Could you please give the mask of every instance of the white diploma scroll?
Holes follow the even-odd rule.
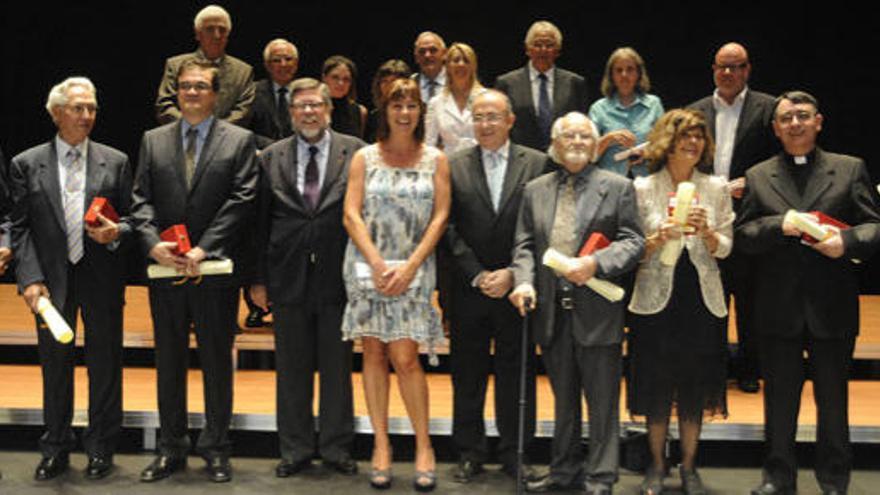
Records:
[[[617,302],[623,299],[625,293],[624,289],[608,281],[592,277],[586,282],[586,286],[610,302]],[[552,248],[548,248],[541,259],[543,264],[558,272],[565,272],[575,267],[575,259],[564,255]]]
[[[820,242],[825,240],[833,234],[833,227],[822,225],[811,215],[793,210],[788,210],[784,217],[784,221],[791,224],[801,231],[809,235]]]
[[[233,273],[234,265],[232,260],[227,259],[223,260],[210,260],[199,263],[199,275],[227,275]],[[185,276],[174,268],[156,264],[150,264],[147,269],[148,279],[175,278]]]
[[[695,185],[691,182],[682,182],[678,184],[675,200],[675,205],[671,217],[676,226],[685,227],[690,207],[695,194]],[[669,240],[663,245],[660,255],[660,262],[664,265],[673,267],[676,263],[683,247],[684,239],[682,236],[677,239]]]
[[[647,148],[650,144],[650,142],[645,142],[638,145],[621,151],[612,156],[615,161],[621,161],[625,159],[629,159],[630,156],[640,153]]]
[[[66,344],[70,343],[73,339],[74,335],[70,327],[51,302],[46,297],[40,296],[37,303],[37,308],[38,312],[48,327],[53,336],[59,343]]]

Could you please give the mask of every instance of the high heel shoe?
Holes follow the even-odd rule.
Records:
[[[436,475],[435,470],[422,471],[416,470],[413,482],[414,489],[419,492],[432,492],[436,487]]]
[[[375,452],[374,454],[369,479],[371,487],[378,490],[385,490],[391,487],[393,478],[391,468],[391,464],[393,457],[390,447],[389,446],[388,457],[388,467],[383,469],[377,468],[375,460]]]

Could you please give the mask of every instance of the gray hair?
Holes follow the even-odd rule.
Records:
[[[332,101],[330,96],[329,87],[324,83],[313,78],[305,77],[294,80],[289,87],[291,96],[290,103],[292,106],[297,93],[301,91],[312,90],[317,90],[320,92],[322,99],[329,110],[332,110]]]
[[[271,49],[276,45],[284,45],[289,46],[293,49],[294,57],[295,59],[299,60],[299,54],[296,45],[289,41],[285,39],[281,38],[277,38],[267,43],[263,51],[263,58],[265,63],[269,61]]]
[[[222,18],[225,22],[227,27],[230,32],[232,31],[232,24],[230,15],[225,9],[220,6],[212,4],[205,7],[196,14],[194,21],[194,26],[196,30],[200,30],[204,22],[209,18]]]
[[[439,43],[443,49],[447,48],[445,41],[440,35],[434,32],[430,31],[424,31],[419,34],[416,38],[414,42],[414,49],[417,44],[423,37],[430,36],[434,36],[439,42]]]
[[[572,111],[563,116],[556,119],[551,129],[551,142],[547,151],[548,156],[555,162],[561,163],[560,158],[556,152],[554,143],[561,133],[565,124],[572,120],[585,120],[590,126],[592,135],[595,141],[592,155],[590,159],[590,163],[595,162],[598,157],[598,141],[600,136],[597,128],[594,122],[586,115],[580,112]]]
[[[549,21],[535,21],[530,27],[527,32],[525,39],[525,45],[529,46],[534,39],[538,34],[539,31],[550,31],[556,39],[558,47],[561,50],[563,42],[563,37],[559,28]]]
[[[70,77],[52,87],[49,93],[45,107],[51,116],[54,108],[64,106],[69,102],[68,93],[70,89],[77,86],[82,87],[89,91],[92,95],[96,97],[96,89],[94,85],[88,78],[80,76]]]
[[[505,105],[505,109],[509,114],[513,113],[512,105],[510,100],[508,96],[503,92],[495,89],[487,88],[484,88],[477,90],[472,102],[471,107],[475,104],[478,98],[491,95],[501,98]]]

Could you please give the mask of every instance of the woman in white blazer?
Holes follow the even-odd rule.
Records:
[[[662,492],[666,461],[664,451],[670,417],[674,411],[678,419],[682,454],[681,476],[683,491],[688,494],[701,494],[706,492],[694,466],[703,414],[726,416],[726,361],[724,323],[727,312],[716,259],[725,258],[731,251],[734,214],[725,180],[700,171],[713,163],[713,145],[705,117],[697,111],[677,109],[666,113],[656,123],[648,138],[651,144],[646,156],[651,174],[634,180],[639,212],[646,238],[646,253],[638,269],[630,305],[630,378],[628,382],[628,407],[632,415],[646,417],[652,461],[641,487],[642,493],[655,495]],[[685,226],[677,225],[670,216],[678,183],[689,182],[695,186],[695,198],[691,203]]]
[[[473,96],[483,88],[477,78],[477,57],[473,49],[467,44],[458,42],[452,44],[447,51],[446,64],[447,82],[442,91],[431,99],[427,106],[425,143],[443,149],[448,156],[459,150],[476,144],[473,132],[473,124],[471,110]]]

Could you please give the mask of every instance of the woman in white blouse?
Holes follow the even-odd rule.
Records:
[[[483,87],[477,79],[477,57],[473,49],[467,44],[458,42],[452,44],[447,51],[446,62],[447,83],[441,92],[433,97],[428,104],[426,119],[426,128],[425,143],[443,149],[449,155],[460,149],[475,145],[471,109],[473,96]]]
[[[705,117],[697,111],[677,109],[666,113],[657,122],[647,139],[652,143],[646,155],[651,175],[634,180],[639,210],[646,237],[646,253],[638,270],[629,309],[631,313],[630,378],[628,382],[628,407],[632,415],[646,417],[652,461],[641,487],[642,494],[661,494],[666,467],[664,450],[670,417],[674,411],[678,419],[682,454],[681,474],[683,491],[688,494],[707,493],[694,467],[703,414],[726,416],[726,361],[724,323],[727,312],[716,259],[725,258],[731,252],[733,213],[729,194],[724,179],[703,173],[713,164],[713,145]],[[670,215],[677,187],[682,182],[694,183],[695,191],[685,226],[675,224]]]

